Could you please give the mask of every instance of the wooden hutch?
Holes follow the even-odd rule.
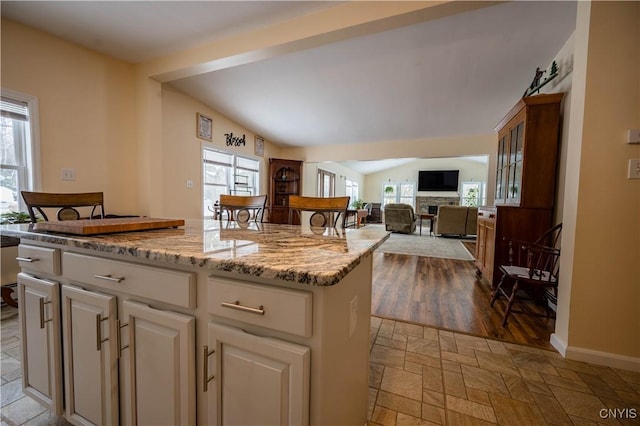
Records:
[[[271,158],[269,160],[269,179],[270,179],[268,200],[269,222],[273,223],[282,224],[288,223],[289,215],[289,195],[301,195],[301,183],[302,161]],[[293,217],[294,224],[299,224],[299,217]]]
[[[498,139],[496,178],[495,205],[479,207],[478,212],[477,238],[475,262],[478,274],[483,276],[495,287],[502,278],[498,270],[499,265],[509,263],[507,242],[511,239],[526,241],[534,241],[552,226],[555,195],[561,116],[561,103],[564,93],[557,93],[525,97],[518,102],[497,125]]]

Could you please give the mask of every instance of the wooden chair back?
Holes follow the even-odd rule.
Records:
[[[551,228],[533,243],[529,243],[516,240],[508,241],[509,251],[509,265],[500,265],[499,269],[503,275],[493,293],[491,307],[500,296],[504,296],[508,301],[503,319],[502,326],[506,326],[508,318],[511,313],[519,288],[524,285],[535,290],[542,291],[546,300],[556,300],[558,286],[560,259],[560,239],[562,227],[561,223]],[[547,303],[547,315],[549,315]],[[511,289],[507,287],[512,284]]]
[[[236,220],[240,222],[246,222],[251,221],[262,222],[267,199],[267,195],[245,196],[239,196],[222,194],[220,197],[220,213],[225,210],[228,212],[229,220]],[[222,219],[222,214],[219,214],[219,219]]]
[[[344,228],[346,223],[346,214],[350,199],[350,196],[340,197],[309,197],[303,196],[289,195],[289,224],[293,224],[293,215],[298,214],[301,220],[303,211],[313,212],[309,221],[311,227],[336,227],[340,219],[341,227]]]
[[[37,219],[35,212],[36,211],[41,215],[44,221],[50,221],[43,208],[59,208],[57,215],[57,220],[75,220],[80,219],[80,212],[75,208],[82,207],[91,207],[91,212],[88,218],[93,218],[97,208],[100,207],[100,218],[104,218],[104,199],[103,192],[79,193],[47,193],[22,191],[21,194],[28,210],[32,223],[36,223]]]

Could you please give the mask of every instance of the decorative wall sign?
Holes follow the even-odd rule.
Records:
[[[546,72],[546,70],[542,70],[538,67],[535,72],[534,78],[532,82],[528,88],[524,91],[523,97],[530,96],[537,92],[545,85],[552,80],[558,76],[558,66],[556,62],[557,61],[553,61],[551,67],[548,77],[542,81],[541,80],[543,76]]]
[[[226,141],[226,145],[229,146],[246,146],[246,141],[245,136],[243,133],[242,137],[234,137],[232,132],[230,133],[225,133]]]
[[[256,135],[255,137],[255,141],[254,150],[255,155],[262,156],[264,155],[264,139],[260,136]]]
[[[197,113],[197,137],[205,140],[212,141],[212,119],[200,113]]]

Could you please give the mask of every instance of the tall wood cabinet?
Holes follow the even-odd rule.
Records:
[[[271,158],[269,160],[270,165],[269,170],[270,185],[268,198],[269,222],[273,223],[282,224],[288,223],[289,215],[289,195],[301,195],[302,188],[301,185],[302,161]],[[299,224],[299,218],[293,216],[294,224]]]
[[[509,260],[507,242],[511,239],[534,241],[552,226],[555,195],[560,126],[562,93],[532,96],[523,98],[505,115],[496,128],[498,135],[495,202],[494,206],[480,207],[478,211],[478,221],[476,253],[476,265],[478,273],[482,275],[495,287],[501,278],[497,268],[502,264],[508,264]]]

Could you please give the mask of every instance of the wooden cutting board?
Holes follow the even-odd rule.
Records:
[[[183,219],[169,219],[138,217],[131,217],[129,218],[90,219],[62,221],[56,222],[39,222],[34,225],[34,230],[55,232],[79,235],[91,235],[159,229],[182,226],[186,223]]]

